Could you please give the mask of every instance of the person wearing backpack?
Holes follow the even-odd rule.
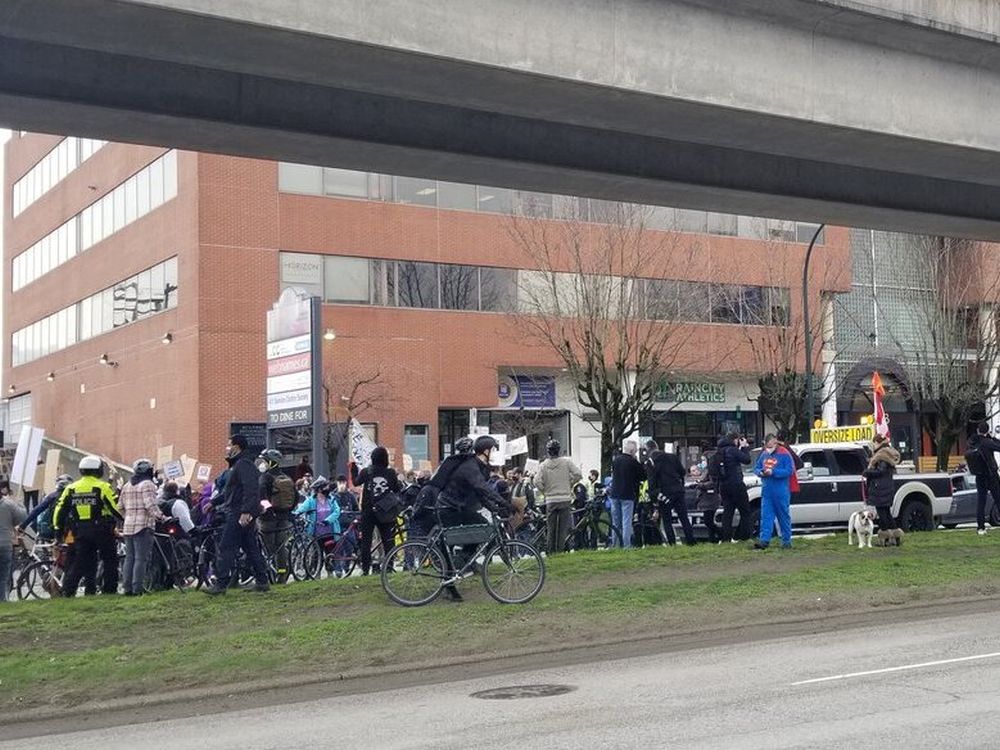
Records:
[[[738,539],[748,539],[752,531],[749,526],[750,511],[749,498],[743,474],[743,466],[751,464],[752,460],[747,440],[734,432],[730,432],[721,438],[714,453],[708,463],[708,474],[721,498],[723,511],[721,542],[734,542]],[[733,516],[738,510],[741,522],[735,535],[733,528]]]
[[[38,536],[38,540],[44,542],[54,540],[55,534],[52,524],[52,517],[56,502],[67,486],[74,481],[70,475],[64,474],[57,477],[55,491],[46,495],[42,501],[34,507],[24,520],[17,528],[18,533],[23,534],[28,527],[34,529]]]
[[[989,425],[984,422],[977,426],[976,434],[970,437],[965,459],[969,470],[976,478],[977,502],[977,527],[979,535],[986,535],[986,514],[988,497],[992,496],[994,505],[1000,501],[1000,479],[998,479],[998,466],[995,453],[1000,450],[1000,441],[989,436]]]
[[[355,463],[351,462],[350,469],[353,486],[362,486],[360,534],[360,551],[362,575],[369,576],[372,565],[372,547],[374,531],[377,527],[383,547],[383,555],[387,554],[394,545],[396,529],[396,517],[402,509],[402,502],[400,498],[401,486],[396,472],[389,467],[389,454],[386,448],[379,446],[372,451],[370,466],[360,470]]]
[[[297,505],[299,498],[294,481],[286,474],[282,472],[280,466],[283,456],[280,452],[274,449],[267,449],[261,453],[256,463],[258,469],[261,473],[260,480],[260,496],[265,509],[258,520],[258,526],[268,553],[275,557],[277,583],[287,583],[289,575],[289,546],[287,542],[291,535],[293,528],[291,514]]]

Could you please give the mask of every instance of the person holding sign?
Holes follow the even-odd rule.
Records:
[[[402,489],[396,472],[389,467],[389,454],[386,448],[378,446],[371,453],[371,465],[359,471],[355,462],[350,464],[352,484],[363,487],[361,505],[362,514],[360,527],[361,539],[360,561],[363,575],[369,575],[372,563],[372,547],[374,528],[378,528],[383,548],[383,554],[387,554],[394,544],[396,528],[396,517],[403,507],[400,493]]]

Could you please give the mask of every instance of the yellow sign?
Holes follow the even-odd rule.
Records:
[[[815,429],[811,430],[811,443],[834,443],[849,442],[872,441],[875,436],[875,425],[863,425]]]

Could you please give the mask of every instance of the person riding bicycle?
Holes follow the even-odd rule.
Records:
[[[473,441],[470,437],[461,438],[455,442],[455,453],[444,460],[430,483],[440,490],[437,499],[437,509],[441,524],[445,527],[485,524],[486,520],[480,512],[484,506],[493,514],[506,517],[514,513],[511,504],[492,488],[488,481],[490,474],[490,457],[493,451],[499,449],[499,445],[495,439],[489,436],[479,436]],[[445,591],[453,601],[461,601],[462,597],[454,586],[448,586]],[[475,553],[478,545],[470,545],[463,548],[463,554],[470,555]]]
[[[73,478],[67,474],[63,474],[57,477],[55,491],[46,495],[42,501],[32,509],[25,519],[17,528],[18,534],[23,534],[27,528],[31,528],[37,533],[39,541],[45,542],[54,539],[54,530],[52,526],[52,520],[55,504],[67,486],[73,482]]]
[[[105,464],[99,456],[87,455],[79,463],[81,478],[67,486],[56,503],[53,518],[53,527],[60,538],[71,532],[74,539],[73,558],[64,580],[63,596],[73,597],[81,580],[86,579],[85,594],[96,594],[95,574],[99,555],[104,562],[103,592],[107,594],[117,593],[119,568],[115,532],[116,522],[123,520],[112,487],[104,480]]]

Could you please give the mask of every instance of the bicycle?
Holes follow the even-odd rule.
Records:
[[[361,540],[360,531],[361,515],[356,512],[343,531],[336,535],[313,539],[303,551],[303,568],[308,580],[320,579],[324,568],[328,574],[338,577],[349,577],[360,563],[360,548]],[[386,546],[381,537],[372,546],[372,569],[379,570],[382,565]]]
[[[192,580],[197,580],[197,575],[193,547],[188,540],[178,538],[180,527],[176,521],[169,521],[154,532],[152,549],[142,587],[146,593],[176,587],[181,593]]]
[[[475,574],[477,567],[486,590],[493,599],[503,604],[522,604],[531,601],[542,589],[545,579],[545,563],[538,549],[522,541],[509,539],[506,522],[495,516],[490,523],[444,528],[439,523],[425,540],[407,541],[392,548],[386,557],[381,572],[381,585],[390,599],[403,606],[421,606],[433,602],[445,588]],[[456,571],[451,548],[476,545],[476,550]],[[405,565],[408,558],[413,561],[411,566]]]
[[[617,527],[607,519],[603,498],[590,499],[583,508],[573,508],[573,524],[562,545],[562,550],[567,551],[607,549],[614,547],[616,542],[621,545],[621,534]],[[529,510],[525,524],[516,532],[515,537],[537,548],[544,548],[547,544],[547,525],[546,516],[538,511]]]
[[[36,541],[28,554],[30,561],[19,573],[15,588],[19,600],[52,598],[60,596],[64,577],[68,545],[59,545],[54,542],[42,542]]]

